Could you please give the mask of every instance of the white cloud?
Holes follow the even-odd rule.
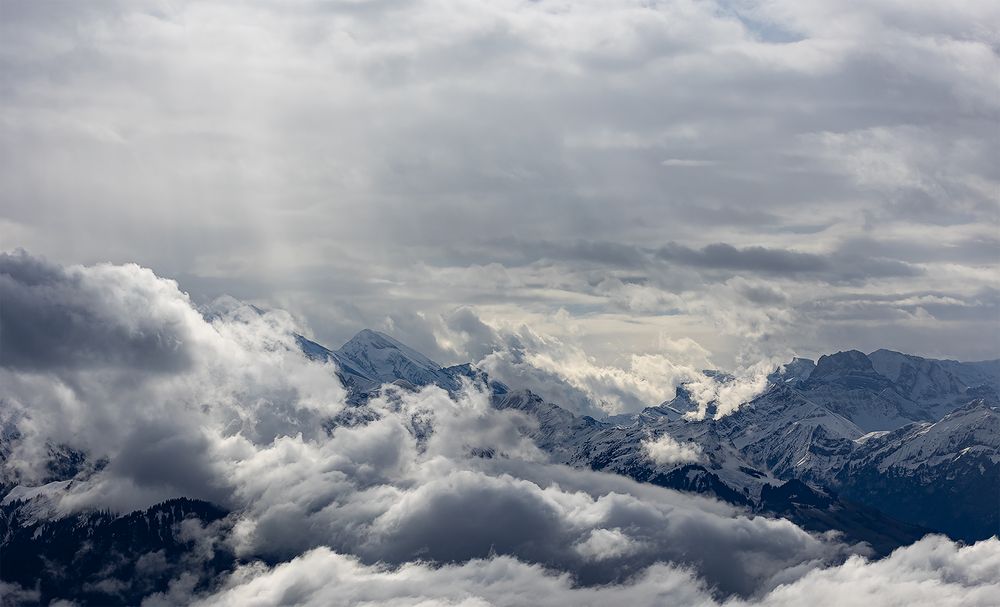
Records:
[[[882,561],[869,562],[860,557],[853,557],[838,567],[814,570],[796,581],[779,587],[767,595],[762,603],[777,606],[801,605],[806,602],[822,607],[828,605],[859,606],[870,605],[872,600],[891,605],[985,606],[994,603],[1000,587],[1000,544],[995,537],[969,546],[961,546],[941,536],[930,536],[910,546],[899,549]]]
[[[678,464],[697,462],[702,458],[702,451],[700,446],[695,443],[680,443],[667,434],[663,434],[653,439],[642,441],[642,446],[650,460],[659,465],[670,466]]]
[[[619,528],[613,529],[594,529],[587,538],[575,545],[576,551],[586,559],[601,560],[611,558],[617,558],[629,554],[637,549],[634,541]]]
[[[436,568],[412,563],[396,569],[364,565],[349,557],[320,548],[270,570],[259,566],[248,567],[235,574],[221,591],[199,599],[198,605],[349,605],[364,604],[401,605],[605,605],[613,602],[639,606],[673,604],[738,607],[748,605],[775,607],[808,603],[821,607],[870,605],[873,601],[887,605],[991,606],[1000,587],[1000,545],[995,538],[965,548],[939,537],[931,537],[898,551],[882,561],[869,562],[858,556],[837,567],[815,570],[794,581],[749,600],[720,601],[686,571],[664,565],[654,565],[623,584],[589,588],[575,587],[567,576],[501,557]]]

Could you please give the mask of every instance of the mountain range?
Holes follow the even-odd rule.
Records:
[[[676,489],[708,494],[755,511],[789,516],[807,528],[842,531],[888,551],[900,544],[883,536],[909,538],[933,531],[966,541],[983,539],[1000,532],[1000,360],[969,362],[929,359],[883,349],[867,354],[854,350],[825,355],[814,361],[797,357],[771,375],[768,387],[734,413],[718,419],[695,419],[692,395],[681,385],[673,399],[634,414],[600,420],[575,414],[527,390],[513,388],[492,380],[471,364],[444,367],[383,333],[365,329],[334,352],[302,337],[298,341],[308,355],[335,361],[354,402],[360,405],[384,383],[413,387],[436,385],[453,392],[465,377],[488,383],[495,408],[521,410],[537,420],[537,426],[526,430],[553,461],[616,473]],[[657,461],[649,457],[646,445],[663,435],[699,454],[690,460]],[[799,509],[777,501],[775,489],[792,481],[801,502],[827,503],[831,506],[821,516],[813,503]],[[721,381],[729,381],[724,373],[705,371]]]
[[[754,516],[784,517],[813,532],[836,532],[852,543],[865,542],[875,555],[884,555],[933,531],[968,543],[995,535],[1000,528],[1000,360],[968,363],[924,358],[886,350],[838,352],[812,360],[796,358],[770,375],[766,389],[730,415],[698,417],[691,392],[679,385],[674,398],[631,414],[599,419],[575,414],[538,394],[496,381],[471,363],[445,367],[386,334],[365,329],[335,351],[297,335],[297,345],[309,358],[332,362],[349,395],[347,409],[324,423],[330,433],[340,425],[363,424],[379,415],[365,404],[388,383],[407,391],[435,385],[453,394],[469,381],[487,391],[494,409],[520,411],[532,421],[521,429],[555,463],[613,473],[676,490],[713,496]],[[162,563],[134,562],[153,554],[160,560],[194,549],[191,537],[177,531],[185,520],[222,524],[226,511],[206,502],[176,499],[133,514],[85,513],[54,520],[46,508],[45,490],[6,485],[0,512],[0,567],[5,581],[36,588],[42,600],[47,596],[100,596],[101,589],[88,586],[91,573],[81,546],[115,553],[121,578],[128,579],[129,567],[162,566],[159,584],[115,589],[118,596],[139,598],[152,591],[163,591],[174,570]],[[55,490],[107,462],[88,462],[81,453],[53,447],[49,490]],[[202,580],[232,565],[234,556],[222,549]],[[725,373],[705,371],[719,382],[732,381]],[[57,580],[42,574],[55,569],[69,573]]]

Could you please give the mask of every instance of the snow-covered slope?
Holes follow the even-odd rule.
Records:
[[[792,508],[800,522],[844,530],[849,526],[857,538],[881,528],[885,537],[870,536],[887,548],[899,537],[909,537],[916,528],[894,527],[894,519],[968,539],[980,539],[997,532],[994,520],[1000,511],[1000,480],[997,476],[1000,446],[996,401],[978,400],[935,421],[932,407],[904,396],[892,381],[878,372],[865,354],[854,351],[823,357],[813,370],[804,360],[777,381],[765,392],[730,415],[718,420],[693,421],[682,416],[690,406],[682,386],[674,400],[629,416],[618,416],[604,422],[579,418],[531,394],[520,408],[540,417],[535,439],[559,461],[577,466],[584,465],[683,490],[711,494],[736,504],[742,501],[763,509]],[[824,497],[796,497],[791,504],[777,488],[785,481],[801,479],[817,487],[830,487],[855,503],[840,502],[835,494],[824,511]],[[666,435],[675,449],[698,456],[656,462],[644,445]],[[865,508],[874,508],[894,518],[878,517]]]
[[[304,337],[296,335],[299,346],[308,357],[319,360],[329,360],[335,362],[338,368],[338,375],[355,400],[362,401],[386,382],[415,386],[438,385],[449,390],[456,390],[460,385],[460,376],[474,378],[472,369],[468,364],[444,368],[417,351],[385,334],[369,329],[361,331],[339,349],[334,351]]]
[[[575,415],[525,390],[494,396],[494,405],[501,409],[516,409],[532,417],[538,423],[524,429],[557,462],[620,474],[641,481],[679,490],[709,495],[747,509],[748,513],[787,517],[807,529],[818,532],[837,531],[851,542],[867,542],[879,554],[886,554],[896,547],[913,542],[926,533],[925,529],[901,523],[867,506],[843,502],[836,496],[791,480],[792,485],[777,478],[764,467],[754,466],[724,434],[718,423],[710,419],[701,421],[646,415],[638,416],[629,423],[613,424]]]
[[[915,472],[953,464],[964,458],[975,458],[980,456],[994,465],[1000,463],[1000,406],[987,404],[984,400],[977,400],[955,410],[938,422],[913,424],[892,432],[875,436],[863,442],[853,460],[852,467],[874,464],[881,473],[891,469]]]
[[[830,470],[839,469],[853,448],[853,440],[865,434],[858,426],[849,420],[811,401],[798,391],[782,384],[775,386],[742,407],[737,412],[717,421],[720,430],[748,460],[770,471],[780,478],[825,478]]]
[[[422,386],[435,384],[450,390],[458,388],[459,382],[455,377],[447,372],[438,364],[417,351],[382,333],[368,329],[361,331],[339,349],[333,353],[342,366],[346,364],[356,369],[365,376],[381,383],[406,382],[414,386]]]
[[[760,492],[761,486],[767,482],[781,482],[746,462],[728,440],[718,434],[712,424],[660,417],[639,419],[630,424],[613,424],[575,415],[527,391],[518,391],[494,398],[496,408],[521,410],[535,418],[539,426],[527,430],[538,446],[552,455],[553,461],[621,474],[643,481],[678,489],[710,494],[735,504],[749,504]],[[658,457],[648,444],[667,441],[682,455],[678,457]]]
[[[972,541],[1000,533],[1000,406],[979,399],[957,409],[938,422],[913,424],[892,432],[871,436],[858,443],[857,449],[833,480],[833,486],[844,495],[875,507],[900,519],[943,531],[952,536]]]
[[[821,357],[807,379],[801,385],[801,390],[807,399],[849,420],[866,432],[894,429],[915,421],[933,421],[933,414],[928,408],[909,399],[898,391],[892,381],[877,372],[866,355],[856,350],[851,350]]]
[[[383,382],[356,366],[349,358],[340,356],[337,352],[332,351],[319,344],[297,334],[296,338],[300,347],[306,355],[315,360],[328,361],[334,362],[338,369],[337,374],[344,386],[356,397],[363,399],[370,392],[378,388]]]

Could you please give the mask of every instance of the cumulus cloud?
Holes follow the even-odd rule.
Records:
[[[16,424],[18,436],[4,465],[5,477],[32,483],[44,478],[51,447],[70,447],[94,460],[112,461],[92,484],[76,489],[71,500],[123,509],[145,506],[175,494],[226,502],[227,488],[219,473],[218,439],[237,436],[262,444],[294,431],[315,437],[323,434],[321,421],[341,410],[345,393],[330,366],[306,359],[293,337],[294,325],[286,313],[262,311],[224,299],[209,316],[203,316],[174,282],[135,265],[55,266],[22,253],[3,257],[0,280],[13,305],[3,307],[4,356],[0,359],[0,375],[6,388],[2,401],[4,417]],[[9,339],[10,335],[26,337],[32,344]],[[51,357],[43,347],[51,345]]]
[[[941,536],[930,536],[910,546],[899,549],[882,561],[870,562],[861,557],[853,557],[840,566],[812,571],[799,580],[779,587],[767,595],[763,603],[769,605],[798,605],[804,602],[820,605],[867,605],[873,596],[888,604],[965,605],[989,605],[1000,588],[997,575],[1000,571],[1000,544],[995,537],[970,546],[961,546]]]
[[[698,461],[702,455],[701,447],[695,443],[680,443],[667,434],[663,434],[656,438],[643,441],[642,446],[649,459],[659,465],[667,466]]]
[[[695,419],[704,419],[710,407],[714,407],[713,418],[719,419],[738,410],[740,406],[748,402],[761,393],[768,386],[768,376],[781,364],[771,360],[764,360],[756,363],[738,377],[710,376],[704,375],[684,385],[698,406],[697,410],[688,414]]]
[[[159,295],[177,289],[175,282],[157,279],[150,271],[131,266],[64,269],[21,252],[0,254],[0,324],[3,335],[3,366],[43,371],[53,367],[130,366],[143,371],[181,371],[193,363],[188,345],[199,337],[191,331],[197,313],[183,300]]]

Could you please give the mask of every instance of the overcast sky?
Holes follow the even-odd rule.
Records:
[[[137,263],[175,280],[200,303],[224,294],[291,312],[320,341],[335,347],[363,327],[381,328],[445,363],[483,357],[498,333],[530,333],[543,343],[559,342],[596,365],[625,366],[633,355],[662,354],[729,368],[763,357],[885,347],[931,356],[976,359],[1000,357],[1000,3],[990,0],[968,2],[775,0],[762,2],[437,0],[48,2],[2,0],[0,20],[0,250],[24,249],[58,264]]]

